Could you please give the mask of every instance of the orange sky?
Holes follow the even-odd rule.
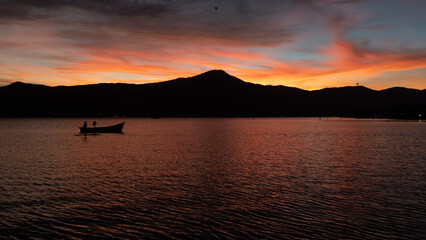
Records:
[[[311,90],[327,87],[336,87],[360,84],[375,89],[381,89],[397,86],[426,89],[426,18],[423,10],[426,5],[425,1],[413,0],[404,1],[388,0],[385,8],[382,1],[347,1],[329,0],[303,1],[277,0],[255,1],[186,0],[180,1],[131,1],[127,0],[106,2],[77,0],[73,1],[48,1],[43,3],[18,0],[0,8],[0,86],[16,81],[52,85],[70,85],[109,82],[141,83],[156,82],[195,75],[213,69],[221,69],[246,81],[269,85],[287,85]]]

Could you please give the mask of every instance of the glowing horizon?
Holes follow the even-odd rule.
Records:
[[[423,13],[426,3],[419,0],[397,1],[359,0],[327,0],[305,1],[279,0],[255,1],[194,0],[174,1],[170,0],[108,1],[102,4],[95,1],[52,1],[34,2],[21,0],[11,1],[0,1],[0,35],[0,86],[17,81],[54,86],[117,82],[128,83],[145,83],[165,81],[181,77],[190,77],[212,69],[220,69],[245,81],[267,85],[282,85],[311,90],[329,87],[353,86],[358,84],[374,89],[383,89],[397,86],[426,90],[426,18]]]

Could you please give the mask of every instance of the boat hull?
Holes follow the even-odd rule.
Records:
[[[121,123],[116,125],[104,127],[88,128],[86,128],[80,127],[80,133],[122,133],[122,130],[125,122],[123,122]]]

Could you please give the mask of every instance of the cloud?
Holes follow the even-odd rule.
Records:
[[[214,68],[221,68],[246,80],[267,84],[282,84],[307,88],[316,88],[334,85],[344,85],[376,76],[384,72],[399,71],[424,67],[426,49],[418,23],[415,35],[407,30],[404,39],[394,33],[402,30],[388,20],[395,16],[394,12],[387,14],[377,10],[378,5],[376,1],[326,0],[232,0],[105,0],[101,1],[87,0],[0,0],[0,34],[5,37],[0,38],[0,64],[3,70],[0,74],[1,78],[10,79],[5,75],[18,73],[22,78],[35,82],[69,84],[119,80],[120,76],[125,81],[140,78],[140,82],[166,80],[182,76],[188,76]],[[389,9],[396,9],[395,1],[390,1]],[[388,40],[383,33],[393,33]]]
[[[156,16],[171,9],[167,7],[175,1],[170,0],[154,1],[116,0],[105,0],[101,1],[85,0],[41,0],[43,1],[35,0],[1,0],[0,3],[3,7],[0,10],[0,16],[7,18],[14,17],[25,17],[25,15],[32,15],[33,18],[54,15],[54,13],[44,12],[44,14],[36,10],[49,10],[56,11],[62,8],[70,7],[99,12],[99,13],[126,16],[147,15],[152,16]]]
[[[357,24],[357,20],[338,15],[330,19],[330,28],[333,35],[333,42],[330,49],[324,53],[334,57],[334,60],[330,64],[336,68],[367,69],[372,70],[376,69],[379,70],[383,69],[388,70],[403,70],[422,67],[426,67],[426,48],[393,47],[392,49],[372,47],[368,39],[349,38],[347,34],[349,30],[354,28],[351,26]],[[380,30],[383,28],[374,28],[369,30]]]
[[[1,0],[0,17],[4,22],[11,21],[19,21],[39,19],[47,19],[52,23],[91,27],[95,32],[99,27],[124,30],[131,32],[175,36],[222,39],[226,39],[244,44],[267,45],[273,45],[292,41],[295,33],[295,27],[280,20],[278,13],[284,13],[280,10],[289,7],[293,8],[298,5],[290,3],[293,1],[283,1],[275,10],[278,1],[266,1],[261,4],[257,1],[244,1],[184,0],[179,1],[173,0],[106,0],[102,1],[78,0],[46,0],[42,1],[22,0],[9,1]]]

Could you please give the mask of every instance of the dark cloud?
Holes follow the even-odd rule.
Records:
[[[264,45],[275,45],[280,43],[293,41],[297,28],[294,23],[287,23],[283,20],[294,11],[300,11],[301,6],[307,5],[309,1],[285,1],[271,0],[267,1],[241,0],[230,1],[212,0],[107,0],[100,1],[80,0],[0,0],[0,17],[3,23],[10,21],[22,21],[40,19],[47,19],[53,24],[74,24],[78,27],[91,27],[94,32],[100,27],[115,28],[131,32],[164,35],[227,39],[245,44]]]
[[[90,44],[117,44],[115,35],[119,33],[128,32],[128,36],[135,38],[145,35],[174,38],[203,39],[223,41],[227,41],[232,45],[239,44],[243,46],[261,46],[270,47],[292,42],[299,36],[300,30],[310,25],[318,24],[327,13],[329,4],[354,2],[350,0],[267,0],[263,1],[251,0],[112,0],[0,0],[0,24],[19,22],[23,23],[39,19],[52,26],[60,37],[67,38],[74,42]],[[72,32],[80,32],[83,34],[69,34]]]
[[[42,14],[37,14],[36,10],[51,10],[53,11],[62,8],[70,7],[77,8],[89,11],[96,11],[100,13],[106,14],[126,16],[131,16],[144,15],[157,16],[168,11],[169,5],[173,3],[173,0],[151,1],[125,0],[105,0],[101,1],[91,0],[0,0],[0,17],[6,18],[13,17],[20,17],[24,18],[30,15],[33,17],[42,17]],[[55,15],[55,12],[46,12],[45,15]]]
[[[135,16],[152,16],[156,17],[171,10],[172,0],[154,1],[148,1],[126,0],[119,1],[115,0],[93,1],[87,1],[76,0],[72,1],[65,1],[68,2],[62,6],[75,7],[91,11],[97,11],[101,13],[108,14],[130,17]]]

